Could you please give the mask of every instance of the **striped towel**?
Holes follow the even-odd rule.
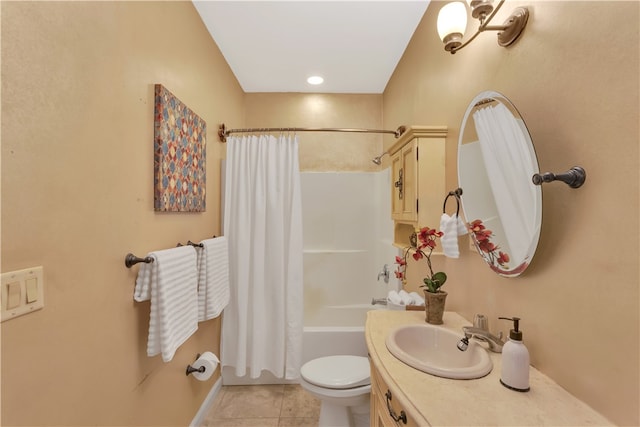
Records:
[[[171,249],[152,252],[147,255],[154,259],[154,263],[142,264],[137,277],[134,293],[134,299],[139,302],[150,300],[150,317],[147,353],[149,357],[161,354],[164,362],[171,361],[178,347],[184,343],[198,328],[197,277],[197,261],[195,249],[191,246],[184,246]]]
[[[450,216],[444,212],[441,217],[440,225],[440,229],[443,233],[441,240],[444,255],[451,258],[459,258],[458,237],[460,235],[466,234],[467,230],[462,221],[457,214]]]
[[[228,252],[228,245],[225,236],[219,237],[202,241],[203,247],[198,249],[198,268],[199,272],[198,279],[198,321],[205,321],[219,316],[230,300],[229,279]]]

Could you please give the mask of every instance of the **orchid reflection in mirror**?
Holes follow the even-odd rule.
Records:
[[[486,228],[480,219],[477,219],[468,224],[468,225],[474,244],[478,252],[485,260],[492,270],[500,274],[505,274],[509,272],[522,272],[528,265],[527,261],[513,269],[509,269],[510,256],[491,240],[493,235],[492,231]]]

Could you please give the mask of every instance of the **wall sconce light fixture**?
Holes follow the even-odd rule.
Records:
[[[466,0],[471,10],[472,17],[479,20],[480,24],[475,34],[467,42],[462,43],[467,23],[467,10],[463,2],[454,2],[446,4],[439,12],[437,23],[438,34],[445,45],[445,50],[453,54],[466,46],[480,34],[485,31],[499,31],[497,35],[499,46],[506,47],[513,43],[520,35],[527,24],[529,13],[526,7],[517,7],[502,25],[489,25],[492,20],[503,4],[505,0],[500,0],[496,7],[493,6],[493,0]]]

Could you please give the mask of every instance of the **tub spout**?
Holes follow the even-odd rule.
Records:
[[[374,305],[378,304],[381,305],[387,305],[387,298],[377,298],[379,299],[373,298],[371,304]]]

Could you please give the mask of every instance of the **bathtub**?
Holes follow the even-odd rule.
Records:
[[[306,319],[312,326],[304,326],[303,331],[302,365],[312,359],[325,356],[346,354],[351,355],[367,356],[367,350],[365,340],[364,329],[366,318],[366,313],[371,310],[385,309],[384,306],[365,304],[330,306],[319,308],[312,319]]]
[[[366,357],[368,353],[364,333],[366,317],[366,313],[371,310],[387,309],[385,306],[366,304],[354,304],[323,307],[314,312],[319,315],[314,317],[314,321],[311,325],[305,324],[303,331],[301,365],[315,358],[334,355],[357,355]],[[236,377],[234,368],[226,366],[222,368],[223,385],[287,384],[295,383],[299,380],[286,380],[273,376],[269,371],[264,371],[258,379],[252,379],[248,377]],[[305,323],[308,319],[305,314]]]

